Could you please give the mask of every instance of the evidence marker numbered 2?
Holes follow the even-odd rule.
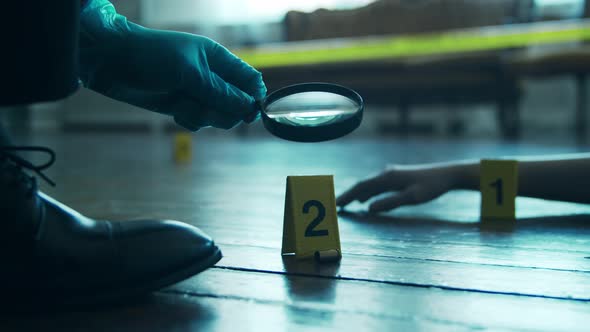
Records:
[[[341,258],[340,242],[334,191],[333,176],[328,175],[324,176],[287,176],[283,231],[282,255],[293,255],[297,258],[315,258],[319,261],[335,261]]]

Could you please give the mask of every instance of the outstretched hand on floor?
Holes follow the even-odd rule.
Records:
[[[369,212],[376,213],[394,209],[406,205],[411,205],[423,203],[438,197],[450,190],[454,187],[456,180],[453,168],[435,165],[414,165],[408,166],[396,165],[390,167],[378,175],[369,178],[358,183],[340,195],[337,199],[336,204],[341,207],[343,207],[354,201],[365,202],[378,195],[385,193],[391,194],[373,201],[369,206]]]

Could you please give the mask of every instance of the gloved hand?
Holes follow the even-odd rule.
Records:
[[[123,16],[117,14],[113,5],[105,0],[91,0],[81,12],[80,39],[80,78],[84,86],[114,99],[157,112],[172,115],[178,124],[192,131],[209,126],[228,129],[243,121],[252,122],[259,116],[255,101],[263,99],[267,91],[260,73],[219,44],[206,37],[185,33],[149,29],[130,22]]]

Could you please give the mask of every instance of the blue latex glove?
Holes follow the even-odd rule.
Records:
[[[185,33],[149,29],[130,22],[124,17],[116,13],[114,6],[106,0],[91,0],[81,13],[80,50],[80,78],[85,86],[111,98],[157,112],[172,115],[177,123],[186,128],[194,131],[207,126],[230,129],[242,121],[251,122],[259,117],[255,101],[264,98],[267,91],[260,73],[216,42],[206,37]]]

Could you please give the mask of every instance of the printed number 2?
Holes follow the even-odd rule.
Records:
[[[496,190],[496,201],[498,205],[502,205],[503,203],[503,185],[502,180],[503,179],[499,178],[498,179],[490,184],[490,186],[495,188]]]
[[[320,202],[316,200],[308,200],[303,206],[303,213],[308,214],[311,207],[316,207],[318,212],[315,218],[307,227],[305,233],[305,237],[309,237],[326,236],[328,235],[328,230],[314,230],[323,220],[325,218],[326,212],[324,205]]]

